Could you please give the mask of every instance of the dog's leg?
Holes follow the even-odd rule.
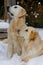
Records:
[[[7,57],[10,58],[13,56],[14,50],[14,45],[11,43],[9,43],[7,53]]]

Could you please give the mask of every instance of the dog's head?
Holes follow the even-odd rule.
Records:
[[[26,13],[25,9],[18,5],[13,5],[15,6],[11,6],[9,9],[9,13],[10,12],[13,17],[14,15],[14,19],[15,18],[21,17],[26,15]]]
[[[34,29],[36,28],[31,27],[27,27],[23,29],[22,29],[19,34],[20,34],[20,36],[24,38],[26,40],[31,40],[29,41],[34,40],[37,38],[38,34],[38,32]]]

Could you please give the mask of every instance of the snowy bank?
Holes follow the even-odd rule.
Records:
[[[0,20],[0,29],[5,29],[9,27],[9,23],[8,22],[4,22],[4,20]]]

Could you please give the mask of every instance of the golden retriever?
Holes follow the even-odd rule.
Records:
[[[21,30],[19,34],[21,38],[24,38],[24,42],[22,46],[22,50],[21,59],[25,61],[28,61],[29,59],[40,55],[43,54],[43,43],[39,35],[39,33],[34,29],[36,28],[30,27],[26,27],[26,28]]]
[[[16,54],[21,55],[21,50],[22,44],[24,40],[24,39],[19,36],[19,34],[20,30],[25,28],[26,27],[27,27],[25,23],[25,19],[26,15],[25,17],[26,13],[25,9],[18,5],[13,5],[15,6],[10,7],[10,12],[15,15],[13,16],[8,29],[8,42],[8,46],[7,57],[10,58],[12,57],[14,53],[18,53]],[[6,42],[7,40],[5,41],[3,42]],[[14,12],[13,13],[13,11],[14,11]]]

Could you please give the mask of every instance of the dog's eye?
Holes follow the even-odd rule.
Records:
[[[27,32],[28,32],[28,29],[24,30]]]
[[[16,8],[17,8],[17,6],[13,7]]]
[[[17,30],[17,31],[19,35],[20,29]]]

